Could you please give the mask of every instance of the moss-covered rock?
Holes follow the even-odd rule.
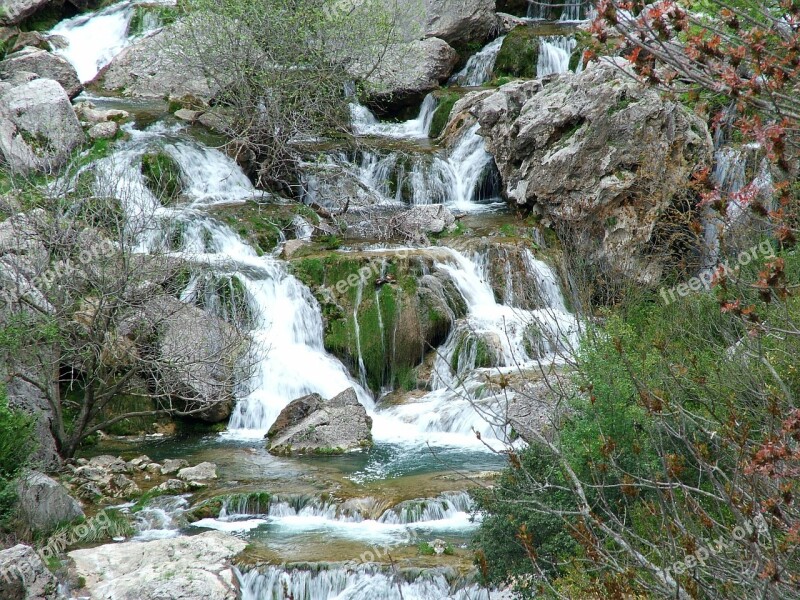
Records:
[[[454,105],[459,99],[461,95],[454,92],[448,92],[440,95],[438,99],[438,103],[433,115],[429,132],[429,137],[436,138],[441,134],[448,122],[450,114]]]
[[[438,273],[431,274],[434,255],[425,251],[391,253],[327,253],[297,260],[292,263],[293,273],[311,288],[321,305],[325,324],[325,348],[344,361],[354,375],[363,375],[367,385],[376,392],[386,386],[407,388],[415,385],[416,378],[412,370],[423,361],[426,352],[444,341],[454,321],[466,312],[463,300],[451,280]]]
[[[141,162],[141,172],[145,179],[146,184],[156,197],[165,205],[173,204],[182,192],[183,188],[183,182],[180,168],[175,160],[165,150],[151,153],[143,154]]]
[[[305,205],[293,203],[286,204],[261,203],[249,201],[244,204],[238,205],[221,206],[211,209],[215,216],[226,223],[253,246],[259,254],[273,251],[283,237],[290,239],[294,238],[294,228],[297,217],[300,217],[312,225],[319,225],[319,218],[317,214]]]
[[[539,40],[540,34],[533,27],[517,26],[505,38],[496,59],[494,68],[495,74],[498,78],[505,76],[532,78],[536,77],[537,64],[540,44]]]

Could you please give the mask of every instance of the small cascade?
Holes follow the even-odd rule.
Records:
[[[496,59],[500,51],[505,36],[501,36],[485,46],[478,52],[469,58],[464,68],[459,72],[451,77],[449,83],[464,86],[479,86],[485,83],[491,79]]]
[[[323,165],[316,164],[306,169],[304,177],[305,201],[327,206],[341,201],[342,194],[349,194],[353,205],[375,205],[379,206],[445,204],[455,209],[467,212],[483,210],[492,202],[501,202],[499,195],[500,186],[494,162],[484,146],[484,140],[476,133],[480,125],[476,124],[464,132],[447,155],[428,153],[408,155],[392,151],[385,153],[369,150],[349,154],[342,152],[329,154]]]
[[[569,22],[577,22],[589,19],[588,6],[583,0],[528,0],[527,18],[534,20]]]
[[[74,66],[81,82],[86,83],[94,79],[102,68],[109,64],[113,58],[138,37],[129,35],[129,27],[137,5],[142,2],[127,0],[89,14],[82,14],[70,19],[62,21],[51,30],[48,34],[65,38],[67,42],[67,46],[55,50],[55,53],[61,55]],[[143,28],[140,35],[160,26],[158,20],[143,21]],[[174,5],[174,2],[156,0],[148,4]]]
[[[438,444],[468,444],[474,430],[480,432],[483,439],[507,440],[503,404],[508,401],[508,390],[498,394],[486,385],[485,376],[500,372],[512,373],[544,364],[558,363],[575,350],[578,339],[578,324],[574,316],[568,313],[554,273],[546,264],[530,256],[525,259],[529,280],[538,282],[541,308],[525,309],[497,302],[495,292],[486,277],[486,258],[480,255],[470,258],[452,249],[447,249],[448,258],[437,263],[436,268],[447,274],[456,285],[467,304],[468,312],[467,318],[458,322],[436,354],[432,383],[433,391],[418,399],[378,411],[374,417],[373,434],[375,438],[395,441],[423,439],[431,433],[436,433]]]
[[[278,567],[267,567],[262,570],[253,570],[240,575],[240,584],[243,600],[481,600],[491,600],[491,594],[474,584],[460,586],[451,583],[443,573],[432,570],[408,579],[399,574],[384,571],[372,565],[364,564],[354,568],[304,569],[285,569]]]
[[[431,94],[427,94],[422,103],[417,117],[407,121],[398,123],[382,122],[377,119],[367,107],[356,103],[350,103],[353,131],[359,135],[370,135],[397,138],[427,138],[437,103],[436,98]]]
[[[537,77],[540,78],[551,74],[568,72],[571,54],[575,50],[577,43],[574,38],[565,36],[548,36],[540,38],[540,48],[537,65]]]
[[[159,496],[149,501],[146,506],[135,513],[133,523],[135,534],[133,539],[144,541],[169,538],[178,536],[180,528],[186,525],[183,514],[188,506],[188,500],[182,496]]]
[[[401,503],[387,510],[378,518],[378,522],[397,525],[413,524],[423,522],[441,521],[451,519],[457,519],[470,513],[473,507],[472,499],[467,492],[449,492],[435,498],[412,500]]]

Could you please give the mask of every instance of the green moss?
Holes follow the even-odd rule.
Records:
[[[136,6],[128,27],[128,36],[140,35],[146,31],[174,23],[178,16],[175,8],[168,6]]]
[[[173,204],[182,192],[183,184],[180,168],[174,159],[164,151],[160,151],[143,155],[141,165],[141,172],[148,187],[159,200],[165,205]]]
[[[429,132],[429,137],[436,138],[440,135],[447,124],[452,108],[459,99],[461,95],[454,93],[448,93],[439,97],[437,106],[433,115]]]
[[[536,76],[536,71],[539,52],[539,35],[532,27],[518,26],[511,31],[505,38],[497,57],[494,70],[497,77],[507,76],[532,78]]]

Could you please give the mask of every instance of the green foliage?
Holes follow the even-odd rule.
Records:
[[[142,156],[141,171],[150,190],[166,205],[174,203],[182,192],[183,186],[180,168],[173,158],[163,150],[153,153],[149,153]]]
[[[423,541],[418,544],[418,551],[420,555],[425,556],[430,556],[435,555],[435,551],[433,547],[427,542]]]
[[[35,422],[33,418],[22,411],[9,408],[6,393],[5,386],[0,386],[0,530],[5,529],[13,516],[15,503],[17,499],[16,490],[16,483],[17,479],[28,462],[37,445],[35,434]]]
[[[429,134],[429,138],[438,138],[447,124],[452,108],[461,96],[455,93],[447,93],[440,96],[434,113],[432,119]]]
[[[128,30],[128,36],[140,35],[146,31],[169,25],[175,22],[178,16],[178,12],[174,7],[168,6],[140,6],[135,6],[134,13],[129,23]]]

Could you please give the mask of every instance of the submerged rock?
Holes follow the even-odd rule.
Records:
[[[579,75],[567,74],[540,80],[513,82],[477,102],[470,111],[479,121],[488,151],[495,157],[509,201],[528,206],[567,240],[581,259],[610,278],[635,281],[643,285],[656,285],[668,264],[670,250],[663,241],[681,237],[678,243],[691,246],[685,230],[687,208],[694,204],[694,194],[690,187],[692,173],[711,162],[712,146],[706,123],[679,104],[663,99],[656,91],[646,88],[624,72],[630,65],[622,58],[615,63],[593,62]]]
[[[339,453],[354,449],[367,447],[372,444],[371,433],[372,419],[368,416],[364,407],[359,403],[354,388],[349,388],[328,401],[324,401],[319,395],[313,394],[296,399],[284,408],[267,434],[270,453],[282,455],[299,454],[326,454]]]
[[[237,596],[235,574],[231,565],[231,559],[246,548],[246,542],[227,534],[213,531],[193,536],[142,542],[131,542],[99,546],[95,548],[73,551],[68,554],[75,564],[76,576],[84,578],[86,590],[93,599],[113,598],[117,600],[161,600],[167,598],[174,600],[235,600]]]

